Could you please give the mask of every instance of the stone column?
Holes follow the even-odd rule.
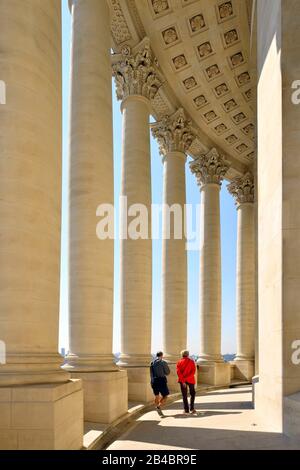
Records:
[[[61,191],[61,1],[27,0],[25,9],[21,0],[7,2],[0,1],[0,74],[6,86],[6,104],[0,105],[0,141],[1,145],[0,176],[0,332],[1,347],[6,349],[6,357],[1,357],[0,370],[0,413],[1,417],[0,448],[13,449],[79,449],[82,445],[83,424],[82,415],[82,381],[71,381],[68,373],[59,368],[63,361],[58,351]]]
[[[228,190],[232,194],[236,201],[238,222],[237,223],[237,249],[236,296],[237,352],[234,363],[236,367],[237,378],[251,381],[254,374],[255,332],[255,234],[254,225],[255,221],[254,204],[254,184],[252,175],[248,173],[242,177],[234,179],[228,186]]]
[[[111,58],[110,50],[111,42],[109,7],[106,1],[92,0],[77,0],[72,7],[72,63],[70,145],[70,223],[69,234],[70,238],[69,259],[70,339],[70,352],[67,357],[66,369],[72,371],[72,376],[83,378],[85,421],[109,423],[125,413],[127,409],[127,381],[126,372],[120,371],[114,362],[112,351],[113,325],[113,286],[114,242],[112,238],[98,239],[96,232],[97,221],[96,212],[100,204],[113,204],[113,156]]]
[[[117,96],[122,102],[121,108],[123,116],[122,185],[122,196],[126,201],[121,208],[121,216],[122,226],[120,282],[121,296],[120,302],[121,308],[121,355],[119,365],[127,370],[129,383],[129,399],[147,401],[151,399],[152,392],[149,383],[149,365],[151,358],[151,325],[152,303],[152,252],[151,229],[151,174],[149,121],[150,109],[150,99],[154,97],[161,83],[157,77],[154,67],[148,39],[146,39],[132,51],[126,47],[119,56],[114,57],[113,73],[116,80]],[[141,217],[140,234],[130,232],[136,217]]]
[[[163,348],[164,354],[170,365],[171,373],[168,378],[169,388],[178,391],[177,377],[175,364],[180,357],[180,351],[187,348],[187,259],[185,229],[185,215],[186,193],[185,173],[186,153],[196,136],[191,127],[191,123],[186,118],[183,109],[180,109],[173,115],[152,126],[152,134],[158,141],[164,165],[163,178],[163,239],[162,262],[162,295],[163,337]]]
[[[258,288],[259,330],[259,381],[256,393],[256,406],[260,420],[271,425],[274,432],[283,432],[299,442],[300,436],[300,245],[300,193],[299,189],[300,171],[299,159],[300,137],[300,91],[299,87],[300,67],[300,3],[296,0],[257,0],[257,55],[258,59],[257,124],[257,137],[258,235]]]
[[[191,170],[196,176],[201,192],[201,220],[200,261],[200,307],[201,337],[200,352],[198,361],[199,367],[199,382],[220,385],[228,384],[230,380],[230,366],[224,363],[221,353],[221,249],[220,226],[220,189],[222,181],[228,169],[228,164],[215,148],[197,158],[190,164]]]

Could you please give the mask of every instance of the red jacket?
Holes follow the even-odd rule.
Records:
[[[193,360],[188,357],[183,358],[177,362],[177,368],[178,382],[182,383],[186,383],[195,384],[195,378],[196,366],[194,360]]]

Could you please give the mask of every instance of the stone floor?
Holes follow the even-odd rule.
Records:
[[[252,407],[252,401],[251,386],[212,391],[196,398],[197,416],[182,416],[182,405],[179,400],[166,407],[164,411],[165,418],[160,418],[155,411],[148,412],[139,418],[121,437],[108,447],[109,450],[133,450],[201,449],[296,449],[300,449],[300,443],[293,443],[286,437],[280,434],[268,431],[256,421],[255,412]]]

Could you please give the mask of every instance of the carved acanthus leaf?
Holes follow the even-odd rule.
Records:
[[[249,172],[241,177],[236,177],[227,187],[229,192],[235,199],[237,205],[245,203],[253,203],[255,194],[254,186],[254,182],[253,175]]]
[[[154,59],[151,50],[149,40],[145,38],[135,52],[131,51],[129,47],[125,48],[117,58],[114,58],[113,69],[113,75],[115,79],[117,98],[122,100],[131,95],[140,95],[152,100],[162,84],[161,80],[154,65]],[[126,49],[126,55],[124,52]]]
[[[229,164],[218,152],[214,147],[207,154],[201,155],[194,160],[190,164],[190,168],[192,172],[196,176],[199,187],[209,184],[217,184],[221,185],[223,179],[229,168]]]
[[[177,151],[185,153],[187,152],[193,141],[196,137],[196,133],[191,125],[191,121],[186,118],[184,111],[181,107],[171,117],[167,116],[157,123],[152,126],[152,133],[159,143],[160,154],[164,156],[168,153],[173,151]]]

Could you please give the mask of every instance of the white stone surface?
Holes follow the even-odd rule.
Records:
[[[128,239],[121,240],[120,260],[121,264],[120,272],[121,282],[120,288],[121,302],[121,352],[120,365],[148,365],[151,360],[151,325],[152,303],[152,242],[151,238]],[[148,210],[148,230],[151,235],[151,178],[150,157],[149,104],[148,99],[142,96],[129,96],[122,102],[123,125],[122,189],[122,196],[127,197],[127,207],[136,204],[143,204]],[[128,224],[132,221],[135,217],[128,217]],[[123,211],[120,217],[126,217]]]
[[[200,350],[198,362],[222,362],[221,349],[221,292],[222,288],[221,281],[221,250],[220,227],[220,189],[222,180],[224,177],[228,168],[227,164],[215,149],[211,149],[206,155],[202,155],[190,164],[191,170],[196,176],[201,192],[201,226],[200,249],[200,321],[201,325]]]
[[[258,217],[259,341],[259,384],[257,388],[256,407],[267,422],[272,422],[276,429],[285,431],[286,414],[290,414],[290,400],[283,398],[300,392],[300,366],[292,361],[293,341],[300,339],[299,294],[300,271],[299,254],[300,227],[299,208],[300,201],[299,190],[300,168],[299,164],[300,108],[292,102],[292,82],[300,77],[299,57],[300,45],[300,31],[299,27],[300,5],[298,1],[273,0],[259,0],[257,13],[258,27]],[[295,429],[296,418],[300,415],[295,414],[293,428]]]
[[[1,159],[0,164],[0,217],[1,223],[0,248],[0,340],[6,343],[6,365],[1,365],[0,385],[9,385],[31,383],[66,382],[70,376],[59,369],[62,359],[58,352],[59,291],[60,259],[61,177],[61,24],[60,1],[44,3],[40,0],[28,0],[26,10],[21,1],[0,2],[0,62],[1,78],[6,84],[7,93],[5,105],[1,105],[0,122]]]
[[[186,157],[184,153],[180,152],[168,152],[164,158],[164,164],[163,176],[164,180],[163,201],[163,210],[162,285],[162,304],[163,326],[163,349],[166,359],[173,361],[177,359],[181,351],[187,347],[187,257],[185,231],[185,205],[186,199],[185,176],[185,167]],[[174,219],[179,220],[177,229],[181,230],[181,239],[176,234],[174,228]],[[173,205],[176,205],[173,215],[170,209]],[[176,216],[176,210],[180,215]]]
[[[128,393],[129,401],[133,402],[142,403],[146,403],[154,400],[153,391],[150,382],[150,370],[149,366],[136,366],[125,367],[128,375]]]
[[[238,232],[237,251],[237,319],[237,351],[236,360],[254,360],[254,348],[255,344],[254,340],[255,326],[255,266],[254,237],[254,203],[244,203],[239,205],[238,210],[238,221],[237,228]]]
[[[236,378],[251,380],[254,373],[255,341],[255,304],[256,300],[255,279],[255,216],[254,193],[254,182],[253,177],[249,172],[241,177],[236,177],[228,187],[229,192],[232,194],[236,201],[237,209],[237,251],[236,274],[236,321],[237,343],[237,351],[235,359],[236,366],[235,373]]]
[[[83,399],[82,384],[80,379],[63,384],[50,384],[0,388],[0,450],[78,450],[82,447],[83,439]]]
[[[105,372],[80,373],[80,378],[82,379],[84,398],[84,420],[90,422],[109,424],[125,414],[126,414],[128,406],[128,389],[127,371],[115,371],[111,372],[107,371]],[[74,373],[74,377],[78,376]]]
[[[25,7],[21,1],[0,2],[0,70],[7,87],[7,100],[0,113],[1,170],[0,175],[0,216],[1,220],[0,249],[0,339],[6,343],[6,362],[0,369],[0,449],[80,449],[83,441],[83,410],[81,381],[70,381],[68,373],[60,368],[63,359],[57,352],[58,346],[61,192],[61,0],[49,2],[41,0],[28,0]]]
[[[123,117],[122,156],[122,181],[121,194],[125,202],[121,208],[120,287],[121,333],[121,356],[118,364],[123,368],[128,368],[129,391],[129,400],[149,401],[149,366],[151,359],[152,278],[151,202],[151,168],[149,119],[151,110],[150,100],[154,98],[161,84],[154,65],[154,60],[147,37],[133,50],[128,49],[121,54],[113,58],[113,74],[115,79],[118,99],[122,100],[121,109]]]
[[[216,362],[208,363],[204,361],[198,362],[197,371],[197,379],[199,384],[205,384],[217,386],[225,386],[230,384],[231,380],[231,367],[229,363],[223,362]]]
[[[109,10],[105,2],[79,0],[74,3],[72,10],[72,56],[70,158],[70,259],[69,275],[70,279],[70,351],[75,358],[69,357],[69,364],[99,371],[102,367],[113,369],[112,358],[113,298],[113,239],[99,240],[96,234],[97,219],[96,214],[97,207],[101,204],[113,204],[113,157],[110,49]]]
[[[113,300],[113,240],[99,241],[96,235],[96,210],[100,203],[113,203],[113,162],[111,76],[111,35],[108,2],[96,0],[70,0],[73,16],[70,195],[70,333],[71,353],[64,371],[60,367],[62,360],[57,352],[59,299],[61,190],[61,1],[26,0],[26,10],[21,0],[0,0],[0,81],[5,84],[5,105],[1,104],[0,123],[1,160],[0,165],[0,340],[6,343],[7,361],[0,371],[0,449],[79,449],[82,443],[82,382],[69,380],[70,375],[83,378],[86,419],[110,423],[127,412],[127,372],[117,370],[112,357]],[[128,0],[114,5],[112,27],[113,45],[122,55],[113,58],[118,97],[123,100],[123,157],[122,194],[128,196],[128,204],[142,203],[150,210],[151,196],[149,117],[153,103],[156,114],[177,108],[179,99],[202,131],[197,145],[196,172],[202,193],[201,274],[201,344],[198,380],[215,385],[228,384],[233,377],[250,379],[253,374],[255,293],[254,278],[254,206],[245,202],[238,207],[237,316],[237,358],[234,369],[221,361],[221,290],[219,189],[222,178],[244,173],[254,157],[255,134],[252,119],[250,68],[255,54],[249,57],[249,2],[206,2],[199,16],[199,2],[157,2]],[[300,340],[300,245],[299,186],[300,108],[292,100],[292,83],[300,78],[300,0],[257,0],[257,79],[258,99],[257,103],[258,157],[257,172],[258,234],[259,382],[254,384],[257,415],[240,399],[239,403],[226,391],[202,399],[208,409],[199,427],[191,416],[183,426],[171,415],[157,425],[157,416],[147,414],[137,435],[133,434],[125,446],[139,448],[139,440],[148,448],[256,448],[290,448],[295,445],[277,433],[282,430],[299,441],[300,417],[300,367],[292,358],[294,341]],[[122,366],[129,372],[129,398],[142,402],[152,399],[149,372],[151,333],[151,240],[123,240],[121,250]],[[186,342],[186,256],[183,239],[164,242],[163,256],[164,312],[164,347],[168,358],[174,361]],[[185,204],[184,174],[185,140],[177,136],[177,147],[170,145],[165,155],[165,202]],[[222,38],[218,43],[208,41],[193,48],[200,32]],[[176,387],[175,364],[171,364],[170,387]],[[231,168],[224,162],[220,148],[230,155]],[[217,147],[203,156],[214,143]],[[231,31],[224,33],[230,23]]]
[[[152,126],[152,133],[159,143],[160,153],[163,158],[163,229],[162,252],[162,306],[163,328],[163,349],[165,358],[172,362],[177,362],[181,351],[187,348],[187,261],[186,238],[186,215],[185,211],[186,199],[186,188],[185,171],[186,155],[196,136],[191,126],[191,122],[187,119],[183,109],[178,109],[171,117],[166,116],[159,122]]]
[[[160,418],[155,410],[148,412],[136,421],[136,425],[126,432],[117,440],[109,446],[108,450],[114,451],[121,450],[214,450],[220,449],[229,450],[258,450],[299,449],[300,445],[261,423],[252,407],[251,387],[238,387],[240,388],[213,391],[196,397],[196,408],[198,412],[196,416],[186,416],[182,415],[183,408],[181,399],[168,406],[164,411],[165,418]]]
[[[112,349],[113,327],[113,295],[114,243],[113,239],[100,240],[96,234],[97,217],[96,212],[99,204],[114,204],[113,185],[113,164],[112,107],[110,48],[110,17],[107,2],[77,0],[73,5],[72,10],[72,69],[71,92],[70,171],[70,264],[69,268],[70,288],[70,351],[65,369],[72,371],[72,377],[83,379],[85,420],[108,423],[127,412],[127,384],[126,373],[118,370],[113,360]]]
[[[221,256],[220,233],[220,186],[217,184],[206,184],[201,190],[201,215],[200,268],[200,301],[201,317],[200,359],[217,361],[221,360]]]

